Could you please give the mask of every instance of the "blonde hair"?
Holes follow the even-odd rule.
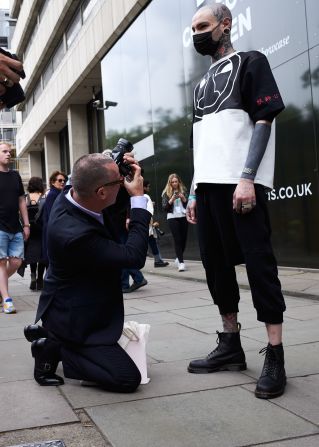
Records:
[[[173,193],[173,189],[171,185],[171,182],[173,178],[176,178],[178,181],[178,192],[183,194],[186,192],[186,188],[181,179],[179,175],[175,173],[171,173],[168,178],[167,183],[162,193],[162,196],[166,195],[169,197],[171,197]]]
[[[11,144],[5,141],[0,141],[0,146],[3,145],[7,146],[10,151],[12,151],[12,149],[13,149]]]

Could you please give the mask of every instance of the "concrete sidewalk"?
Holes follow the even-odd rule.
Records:
[[[285,395],[270,402],[254,398],[253,391],[263,363],[263,357],[257,353],[266,343],[264,326],[257,322],[249,291],[242,288],[240,310],[242,343],[247,356],[248,370],[241,372],[227,372],[204,375],[193,375],[186,372],[188,360],[204,356],[215,346],[216,330],[221,330],[220,322],[204,280],[204,273],[200,262],[187,262],[188,271],[178,272],[172,261],[168,267],[154,269],[153,261],[148,260],[144,269],[149,285],[125,296],[126,319],[151,324],[150,340],[148,346],[150,383],[140,387],[136,393],[127,395],[104,392],[95,388],[81,387],[77,381],[67,380],[64,386],[56,388],[39,387],[33,380],[33,360],[30,354],[30,344],[23,338],[23,326],[33,321],[39,293],[29,291],[29,272],[23,279],[16,274],[10,281],[10,288],[18,313],[14,315],[0,314],[0,447],[58,439],[65,442],[66,447],[100,447],[105,446],[128,447],[200,447],[204,446],[232,447],[265,445],[273,447],[314,447],[319,445],[319,271],[280,269],[280,277],[286,297],[285,329],[284,338],[288,383]],[[247,288],[247,280],[242,267],[238,268],[238,279],[241,286]]]

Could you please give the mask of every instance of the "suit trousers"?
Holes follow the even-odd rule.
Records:
[[[254,306],[257,312],[257,320],[271,324],[279,324],[283,322],[283,313],[285,309],[285,304],[278,275],[277,264],[273,252],[270,239],[271,231],[267,205],[267,197],[263,186],[255,184],[256,200],[256,207],[250,212],[246,214],[239,214],[234,211],[232,203],[233,195],[236,185],[212,184],[200,184],[196,190],[197,218],[197,226],[200,251],[209,289],[215,304],[219,307],[220,314],[237,313],[240,298],[238,284],[236,278],[235,265],[245,263]]]
[[[63,343],[60,351],[65,377],[80,380],[84,380],[94,382],[103,389],[114,392],[129,393],[135,391],[141,382],[141,376],[139,371],[132,359],[129,356],[118,344],[110,345],[72,347],[68,347]]]

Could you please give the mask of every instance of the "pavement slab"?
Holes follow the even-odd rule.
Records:
[[[319,427],[319,395],[318,391],[319,387],[319,374],[317,375],[310,375],[306,377],[302,377],[290,378],[287,385],[287,389],[284,395],[281,396],[273,401],[274,404],[289,411],[294,414],[306,420],[315,424]],[[255,389],[250,383],[249,385],[243,385],[245,389],[252,391]]]
[[[58,387],[41,387],[33,380],[27,381],[9,382],[0,384],[1,405],[0,408],[0,432],[4,432],[26,428],[74,422],[79,420],[59,391]]]
[[[57,388],[40,387],[32,380],[34,361],[30,354],[30,345],[23,337],[23,327],[33,322],[40,292],[30,292],[29,287],[30,276],[27,271],[24,279],[15,274],[10,280],[10,289],[18,310],[16,315],[0,315],[0,447],[7,447],[29,442],[63,439],[67,447],[100,447],[104,446],[123,447],[151,445],[157,447],[232,446],[314,447],[319,445],[318,395],[319,375],[319,271],[308,272],[300,269],[278,269],[288,291],[284,330],[285,361],[288,379],[287,392],[279,398],[269,401],[256,399],[253,394],[264,360],[258,353],[266,344],[265,326],[256,320],[256,314],[247,285],[247,275],[243,266],[236,267],[238,279],[246,289],[241,289],[240,314],[242,344],[246,354],[248,370],[239,372],[224,372],[200,375],[187,373],[187,366],[190,359],[205,357],[216,345],[216,330],[222,331],[222,324],[205,282],[205,275],[200,262],[187,261],[188,270],[181,275],[171,263],[167,268],[153,269],[153,260],[148,260],[145,269],[148,285],[131,294],[125,295],[125,319],[152,324],[147,352],[150,383],[139,387],[136,393],[128,394],[109,393],[94,387],[81,387],[79,381],[66,379],[65,385]],[[60,364],[57,373],[63,376]],[[302,284],[308,294],[300,290]]]
[[[286,440],[284,441],[267,443],[266,447],[318,447],[319,443],[319,435],[315,435],[313,436],[305,437]],[[251,445],[248,447],[260,447],[260,444],[257,445]]]
[[[19,381],[31,378],[33,373],[34,361],[31,355],[30,345],[24,338],[15,340],[1,341],[0,344],[0,385],[5,382],[10,382]]]
[[[80,386],[79,381],[67,380],[65,386],[61,390],[73,408],[91,407],[99,405],[147,399],[162,396],[185,394],[192,392],[220,388],[224,388],[236,385],[255,383],[254,379],[239,372],[222,372],[211,374],[191,374],[187,372],[188,361],[177,361],[179,362],[160,363],[149,365],[148,370],[148,375],[151,380],[149,384],[141,386],[134,394],[124,394],[104,392],[97,388]]]
[[[239,387],[226,388],[175,396],[164,397],[91,408],[87,409],[88,414],[114,446],[137,447],[148,447],[152,445],[159,447],[202,447],[202,445],[224,447],[237,447],[283,439],[288,437],[303,436],[319,433],[319,427],[300,418],[288,411],[273,404],[269,401],[262,401],[251,396],[250,392]],[[245,404],[243,412],[243,401]]]

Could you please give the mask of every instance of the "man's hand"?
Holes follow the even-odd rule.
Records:
[[[125,178],[124,182],[124,186],[131,197],[132,196],[143,196],[144,194],[143,182],[143,178],[141,175],[141,169],[137,161],[135,161],[133,156],[126,156],[129,154],[125,154],[124,157],[126,163],[130,164],[130,168],[132,169],[132,173],[129,178]]]
[[[196,210],[196,199],[189,199],[186,210],[186,217],[188,222],[192,224],[196,224],[197,223]]]
[[[30,227],[28,226],[24,226],[23,229],[23,235],[24,241],[27,241],[29,239],[30,233]]]
[[[19,83],[20,79],[20,76],[14,71],[13,70],[21,71],[23,70],[23,66],[21,62],[11,58],[5,55],[0,53],[0,82],[4,82],[8,83],[7,87],[11,87],[14,83]]]
[[[23,66],[21,62],[11,58],[1,53],[0,54],[0,96],[3,96],[6,92],[6,87],[12,87],[15,83],[19,83],[20,77],[14,70],[23,71]],[[4,108],[5,104],[0,101],[0,110]]]
[[[256,200],[254,182],[248,179],[240,179],[240,180],[234,192],[233,197],[233,208],[237,213],[241,214],[245,214],[250,212],[256,205]]]

